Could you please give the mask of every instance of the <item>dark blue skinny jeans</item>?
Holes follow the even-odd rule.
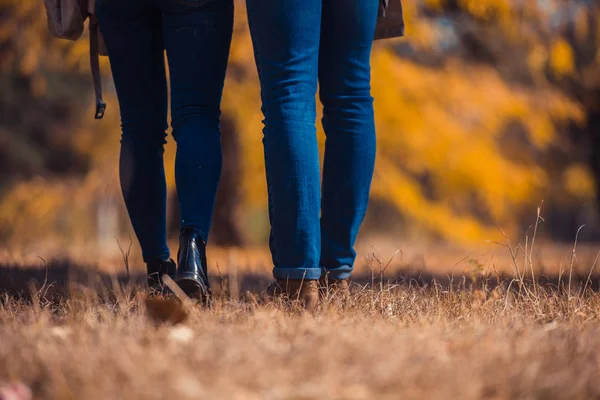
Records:
[[[207,241],[222,163],[219,122],[221,99],[233,28],[233,0],[97,0],[97,17],[107,46],[121,113],[122,133],[120,161],[120,177],[123,195],[134,230],[141,246],[144,260],[168,259],[170,255],[166,239],[166,186],[163,156],[167,125],[168,97],[164,53],[166,48],[171,88],[171,112],[173,135],[177,143],[175,171],[181,218],[181,228],[195,228]]]
[[[273,275],[279,279],[319,279],[324,271],[333,279],[348,279],[356,257],[354,246],[357,233],[366,212],[374,167],[376,148],[373,103],[370,91],[370,56],[378,9],[378,0],[247,0],[247,8],[256,61],[261,84],[262,108],[264,116],[264,149],[269,197],[269,213],[271,224],[270,247],[274,265]],[[316,95],[318,83],[323,110],[323,124],[326,140],[321,191],[319,156],[316,135]]]

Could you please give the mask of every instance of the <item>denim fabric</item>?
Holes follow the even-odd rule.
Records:
[[[378,9],[378,0],[247,0],[247,9],[257,66],[261,83],[264,120],[263,138],[269,197],[269,213],[271,224],[270,248],[272,253],[275,277],[281,279],[318,279],[324,270],[332,279],[349,278],[356,256],[353,246],[366,211],[374,166],[376,150],[373,102],[370,92],[370,56]],[[322,195],[320,188],[320,167],[315,125],[316,113],[316,94],[318,82],[324,117],[322,121],[326,136],[325,158],[323,168]]]
[[[200,232],[205,241],[208,237],[222,162],[219,125],[220,105],[233,27],[233,0],[98,0],[96,13],[107,47],[120,107],[122,128],[120,164],[120,178],[124,198],[134,230],[141,245],[144,260],[166,259],[170,256],[166,241],[166,187],[163,157],[167,123],[167,86],[164,55],[166,49],[170,74],[172,127],[177,146],[175,169],[182,228],[192,228]]]

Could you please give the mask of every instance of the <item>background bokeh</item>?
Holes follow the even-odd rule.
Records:
[[[501,227],[509,236],[521,236],[535,220],[536,209],[543,201],[544,235],[554,241],[572,241],[579,226],[586,223],[579,240],[600,240],[600,222],[598,212],[598,185],[600,175],[600,4],[591,0],[404,0],[407,26],[406,38],[377,42],[372,56],[373,86],[378,136],[378,155],[370,209],[361,235],[381,235],[409,241],[429,240],[465,244],[502,239]],[[87,39],[71,42],[51,38],[47,31],[44,7],[39,0],[0,0],[0,247],[46,240],[67,244],[92,243],[101,248],[114,248],[114,237],[132,236],[118,186],[117,165],[120,134],[118,108],[107,59],[102,60],[108,109],[104,120],[94,121]],[[225,163],[210,243],[225,246],[265,245],[268,232],[259,89],[243,2],[236,2],[236,23],[223,104],[222,139]],[[174,143],[170,137],[165,158],[170,190],[170,231],[176,237],[178,222],[173,174]],[[319,126],[319,141],[323,142],[323,132]]]

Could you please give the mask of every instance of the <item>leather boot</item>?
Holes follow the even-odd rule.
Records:
[[[191,229],[184,229],[181,234],[179,239],[180,245],[178,255],[178,266],[175,281],[184,292],[191,298],[206,302],[210,299],[211,293],[207,271],[206,248],[206,242],[200,237],[199,233]]]
[[[165,288],[162,280],[162,276],[166,274],[173,278],[175,277],[176,269],[176,263],[171,259],[169,260],[161,260],[153,261],[146,263],[147,269],[147,279],[148,285],[150,289],[151,294],[164,294]]]
[[[278,279],[268,287],[264,293],[266,300],[271,301],[276,297],[281,296],[291,301],[298,300],[306,311],[310,312],[314,312],[318,303],[319,297],[319,284],[317,280],[284,280]]]
[[[322,296],[326,296],[331,295],[337,298],[346,299],[350,296],[349,279],[333,279],[327,276],[325,276],[320,279],[320,287]]]

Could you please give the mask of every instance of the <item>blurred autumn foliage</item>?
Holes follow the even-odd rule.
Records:
[[[548,230],[554,239],[571,240],[578,225],[588,223],[588,239],[600,238],[597,197],[600,174],[600,5],[592,0],[404,0],[407,23],[407,38],[376,43],[373,55],[373,86],[378,134],[378,155],[371,205],[364,232],[392,232],[406,238],[428,237],[466,243],[499,239],[498,225],[510,234],[521,234],[535,216],[535,209],[543,200]],[[109,107],[104,121],[94,121],[86,39],[72,43],[48,37],[44,9],[38,0],[0,0],[0,238],[5,242],[57,236],[69,241],[107,239],[127,233],[129,228],[120,197],[116,172],[119,140],[118,104],[112,88],[107,59],[103,60]],[[238,1],[233,46],[223,102],[223,143],[225,150],[225,170],[214,223],[214,239],[221,244],[263,243],[268,229],[262,143],[259,89],[243,3]],[[165,158],[171,192],[174,188],[173,171],[174,143],[170,140]],[[325,141],[319,126],[319,141]],[[174,206],[171,218],[176,221]]]

